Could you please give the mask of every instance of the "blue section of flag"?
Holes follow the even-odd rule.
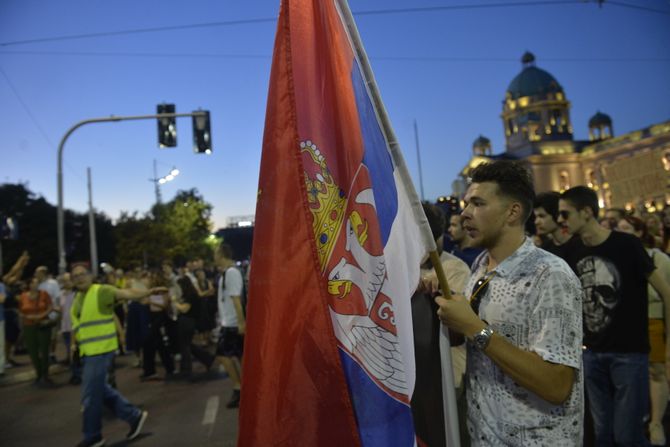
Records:
[[[394,167],[374,109],[363,80],[357,61],[354,61],[351,75],[359,117],[360,125],[364,148],[363,164],[367,167],[370,174],[376,210],[380,227],[380,234],[382,245],[386,246],[390,233],[392,224],[396,216],[398,209],[397,191],[393,175]]]
[[[357,422],[362,446],[367,447],[412,446],[415,440],[413,421],[410,407],[398,401],[387,394],[371,379],[358,363],[353,360],[345,351],[339,349],[343,367],[349,388]]]

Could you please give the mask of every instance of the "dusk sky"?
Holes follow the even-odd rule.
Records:
[[[86,167],[92,167],[94,206],[115,220],[122,210],[146,212],[154,202],[153,160],[157,160],[159,177],[176,167],[182,172],[175,181],[162,186],[163,200],[170,200],[179,189],[197,188],[212,205],[215,228],[225,226],[227,216],[254,214],[269,77],[279,1],[130,1],[70,0],[66,1],[4,0],[0,2],[0,183],[26,182],[31,190],[56,205],[57,146],[64,133],[79,120],[96,117],[153,114],[159,102],[175,103],[179,113],[203,108],[211,111],[213,155],[194,155],[190,117],[177,120],[178,148],[158,149],[155,120],[94,124],[81,127],[69,138],[64,151],[64,206],[79,211],[87,210]],[[350,1],[384,101],[416,187],[420,191],[413,121],[418,122],[425,200],[451,193],[451,183],[470,158],[472,142],[481,134],[491,139],[494,153],[504,152],[504,135],[500,115],[506,87],[521,70],[521,55],[528,50],[535,54],[538,67],[547,70],[562,84],[570,104],[575,139],[588,139],[587,119],[599,110],[612,116],[615,136],[670,119],[670,2],[666,0],[627,0],[598,3],[582,1],[548,2],[483,0]],[[138,29],[146,32],[119,33]]]

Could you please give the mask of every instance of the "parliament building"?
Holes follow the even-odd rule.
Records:
[[[506,141],[505,153],[493,155],[490,140],[482,135],[473,142],[473,157],[453,185],[454,195],[463,196],[470,169],[483,162],[499,159],[523,160],[533,172],[536,192],[562,191],[577,185],[586,185],[597,191],[602,208],[622,208],[653,212],[670,206],[670,121],[661,122],[639,130],[616,136],[612,118],[599,110],[588,122],[589,140],[583,141],[573,139],[573,125],[570,115],[571,104],[563,88],[552,75],[536,66],[534,54],[526,52],[522,59],[523,69],[510,83],[504,98],[501,117]]]

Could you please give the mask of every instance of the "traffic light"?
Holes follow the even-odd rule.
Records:
[[[171,147],[177,147],[176,117],[165,117],[163,118],[158,118],[158,134],[159,146],[160,148]],[[159,104],[157,107],[157,114],[175,113],[175,104]]]
[[[211,142],[210,113],[209,111],[202,111],[197,111],[198,115],[192,117],[193,128],[194,150],[195,153],[200,153],[211,154],[212,150]]]

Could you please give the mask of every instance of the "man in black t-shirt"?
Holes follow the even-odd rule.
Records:
[[[542,237],[543,242],[539,247],[564,259],[567,253],[577,250],[581,245],[581,241],[578,236],[569,234],[558,222],[559,203],[560,193],[553,191],[537,194],[534,203],[534,222],[537,236]]]
[[[565,258],[580,279],[583,287],[584,359],[585,383],[595,430],[596,445],[648,445],[644,432],[643,419],[647,411],[648,381],[648,311],[647,282],[651,284],[665,300],[666,334],[670,334],[670,288],[654,266],[638,238],[631,235],[606,229],[600,226],[597,220],[599,207],[597,193],[586,187],[578,186],[563,192],[559,202],[559,221],[571,234],[578,235],[583,243],[582,247],[565,254]]]

